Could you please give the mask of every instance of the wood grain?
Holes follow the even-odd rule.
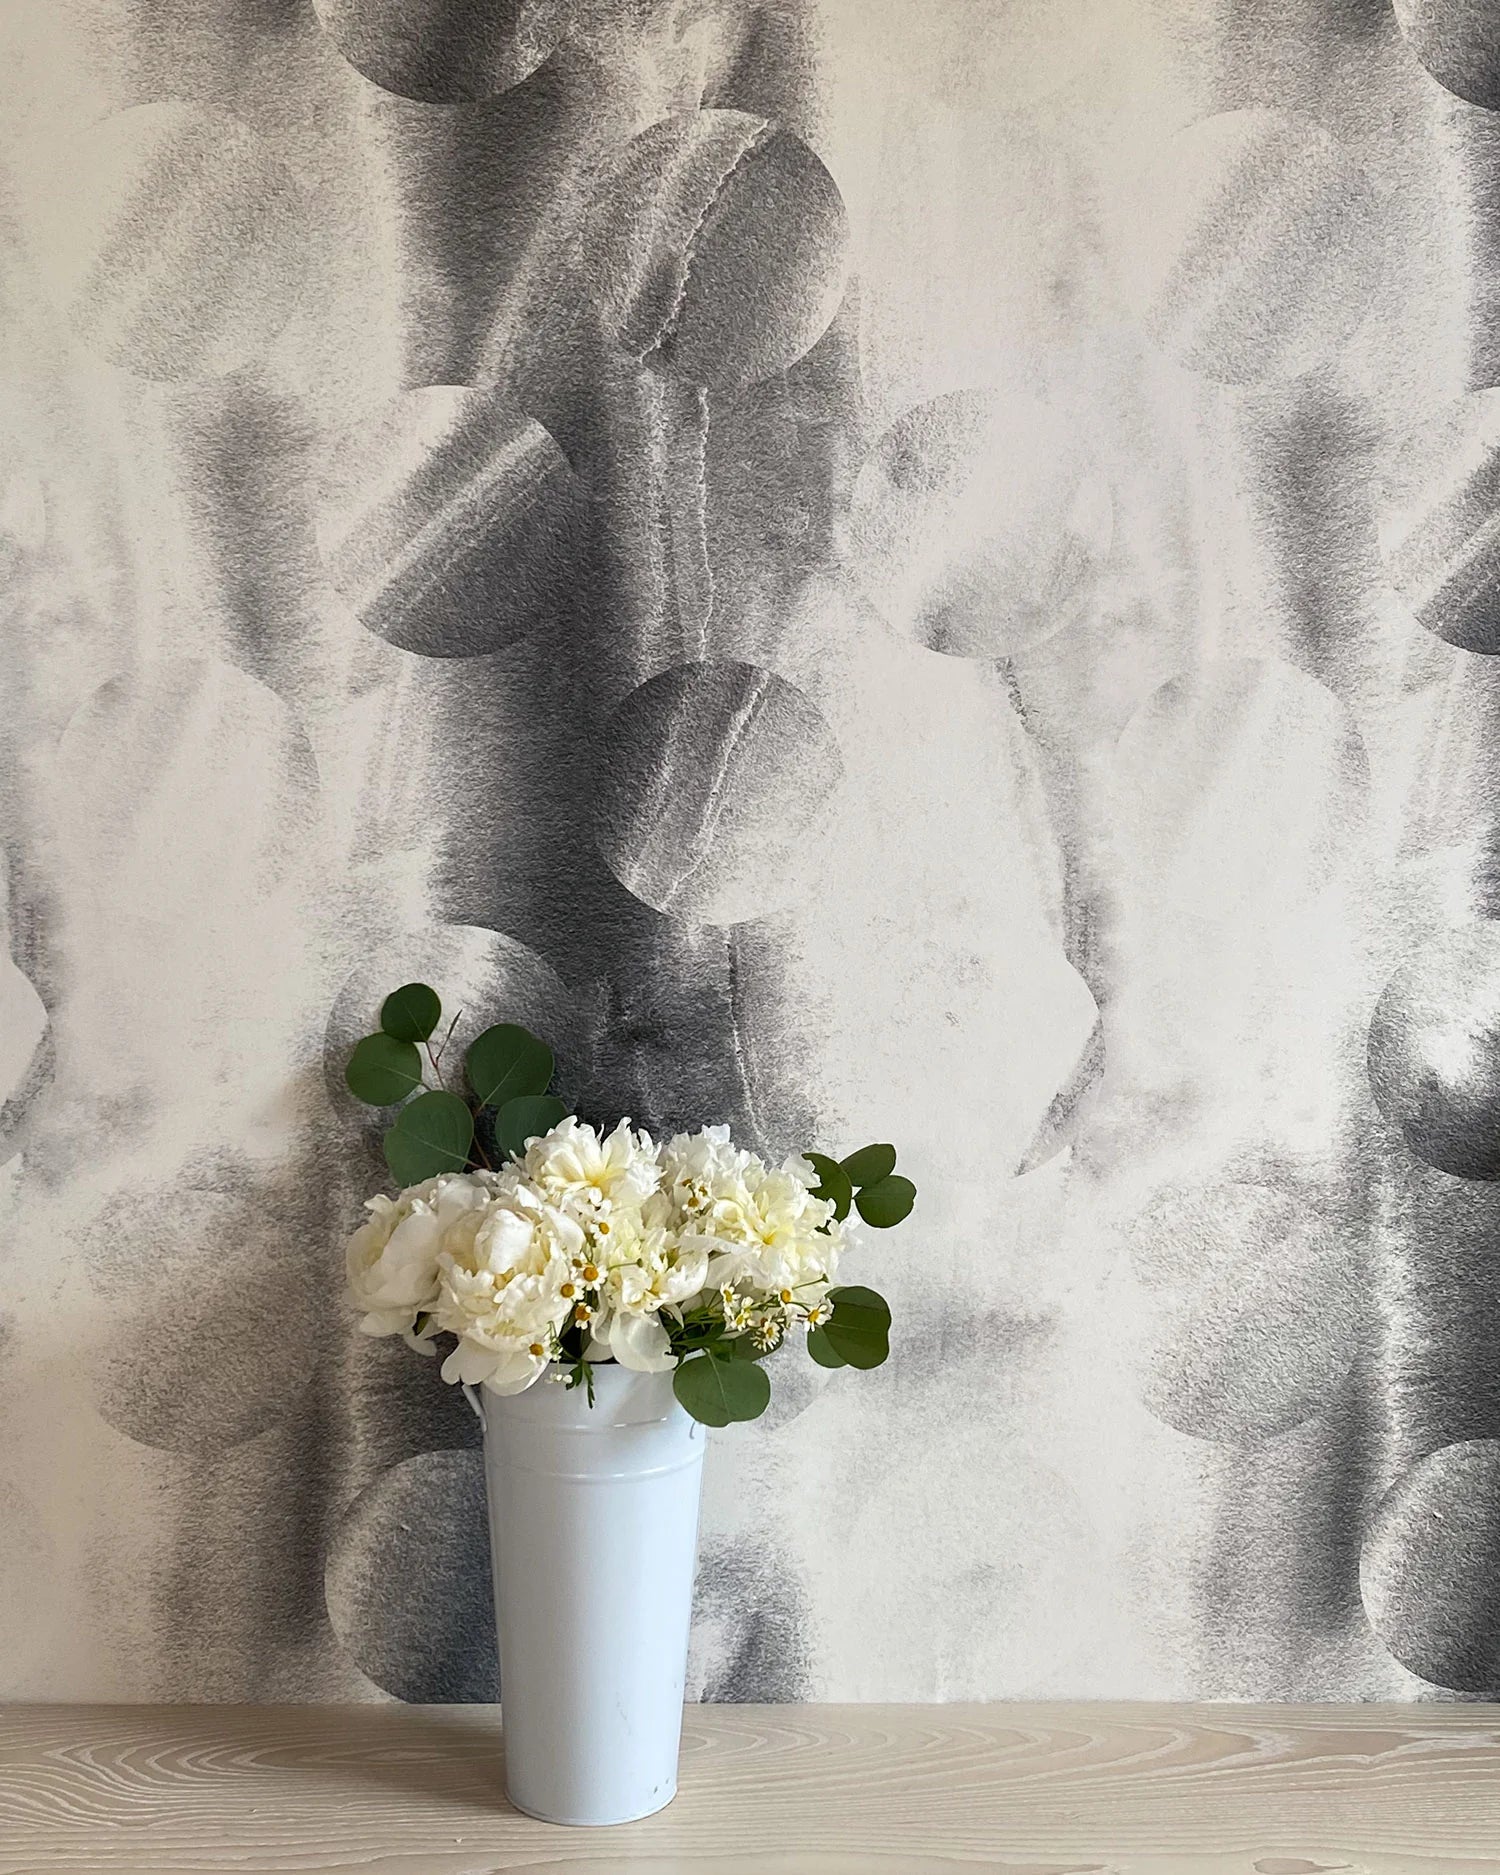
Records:
[[[291,1871],[369,1871],[398,1875],[931,1875],[974,1868],[1007,1875],[1426,1875],[1430,1871],[1500,1871],[1500,1708],[1476,1705],[1330,1708],[1120,1705],[689,1708],[679,1799],[646,1822],[599,1831],[557,1829],[514,1814],[503,1801],[499,1714],[495,1708],[382,1706],[277,1708],[40,1706],[0,1708],[0,1875],[40,1875],[44,1871],[134,1871],[141,1875],[279,1875]]]

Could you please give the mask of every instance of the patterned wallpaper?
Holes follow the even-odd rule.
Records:
[[[1483,0],[3,0],[0,4],[0,932],[0,1605],[12,1610],[0,1691],[15,1698],[484,1699],[496,1690],[475,1423],[424,1362],[357,1337],[335,1294],[342,1238],[381,1171],[371,1128],[340,1087],[341,1054],[392,984],[420,975],[472,1026],[509,1017],[550,1035],[580,1110],[662,1128],[723,1118],[764,1149],[896,1139],[924,1197],[911,1226],[860,1254],[898,1313],[893,1361],[859,1384],[791,1360],[769,1420],[713,1440],[690,1686],[706,1699],[1190,1696],[1463,1698],[1500,1691],[1500,795],[1500,26]]]

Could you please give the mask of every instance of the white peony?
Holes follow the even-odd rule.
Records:
[[[772,1169],[754,1155],[727,1146],[726,1129],[713,1128],[697,1141],[671,1141],[664,1155],[668,1188],[687,1193],[680,1238],[684,1247],[701,1248],[710,1258],[706,1282],[714,1290],[729,1285],[806,1306],[821,1299],[833,1278],[844,1235],[831,1203],[813,1195],[818,1176],[809,1162],[797,1155]]]
[[[708,1255],[702,1248],[680,1248],[659,1228],[641,1233],[634,1244],[637,1255],[630,1261],[619,1260],[604,1272],[597,1293],[598,1316],[593,1328],[595,1346],[604,1348],[621,1365],[641,1371],[661,1371],[674,1365],[668,1332],[659,1317],[662,1310],[678,1310],[699,1295],[707,1277]]]
[[[557,1337],[574,1310],[579,1294],[574,1265],[584,1248],[584,1232],[575,1218],[548,1201],[520,1176],[500,1174],[485,1209],[446,1242],[439,1256],[439,1291],[432,1308],[433,1326],[458,1337],[458,1345],[442,1364],[444,1380],[486,1384],[497,1392],[519,1392],[539,1375],[553,1356]]]
[[[742,1191],[747,1170],[756,1162],[751,1154],[733,1145],[726,1125],[703,1128],[695,1135],[676,1135],[660,1151],[661,1188],[680,1218],[687,1219],[704,1214],[717,1197]]]
[[[530,1142],[520,1163],[522,1177],[549,1200],[593,1219],[620,1210],[638,1210],[656,1189],[661,1178],[655,1148],[648,1134],[634,1132],[624,1119],[609,1134],[601,1136],[593,1127],[570,1116],[548,1133]]]
[[[404,1191],[394,1201],[380,1194],[365,1203],[370,1218],[351,1235],[346,1248],[346,1273],[352,1300],[362,1312],[361,1331],[372,1336],[403,1334],[411,1338],[416,1316],[432,1307],[439,1292],[439,1260],[447,1234],[465,1218],[475,1218],[491,1198],[495,1181],[490,1173],[445,1173]]]
[[[807,1160],[794,1156],[775,1168],[734,1145],[723,1125],[675,1137],[661,1148],[623,1121],[606,1136],[572,1117],[529,1144],[522,1158],[499,1171],[440,1175],[391,1198],[369,1200],[369,1217],[347,1245],[348,1282],[367,1334],[400,1334],[429,1354],[434,1332],[452,1334],[456,1344],[442,1364],[443,1378],[518,1393],[563,1359],[562,1337],[581,1331],[586,1358],[650,1372],[673,1367],[672,1332],[687,1314],[707,1310],[769,1352],[793,1324],[823,1320],[845,1233],[830,1204],[814,1195],[818,1177]]]

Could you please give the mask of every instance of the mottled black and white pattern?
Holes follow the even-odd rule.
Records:
[[[228,113],[176,100],[137,104],[96,124],[77,124],[67,169],[52,179],[57,193],[40,233],[39,276],[82,345],[103,359],[151,379],[186,380],[222,375],[262,353],[286,323],[302,286],[307,244],[305,192],[269,144]],[[165,203],[171,204],[171,238],[163,240]]]
[[[369,629],[399,648],[433,657],[470,657],[501,650],[536,629],[561,634],[570,622],[579,546],[587,540],[586,499],[554,439],[500,393],[435,386],[407,392],[330,438],[320,500],[318,539],[329,580]],[[405,478],[391,471],[398,464],[411,465]]]
[[[0,1604],[15,1612],[0,1693],[48,1699],[483,1698],[496,1691],[477,1424],[427,1361],[357,1335],[339,1300],[342,1240],[382,1173],[375,1130],[342,1088],[343,1055],[394,983],[426,976],[460,1015],[454,1049],[494,1018],[545,1031],[578,1111],[664,1130],[721,1120],[768,1153],[895,1139],[922,1192],[911,1224],[849,1253],[897,1312],[890,1366],[858,1377],[789,1355],[766,1421],[718,1436],[708,1465],[692,1688],[708,1699],[1475,1697],[1500,1692],[1493,1622],[1500,1428],[1500,549],[1500,35],[1480,0],[1238,3],[573,0],[125,0],[0,9]]]
[[[1034,400],[982,391],[956,391],[907,410],[879,441],[856,481],[850,508],[849,566],[887,622],[938,652],[988,658],[1023,650],[1064,628],[1087,606],[1091,585],[1111,542],[1110,491],[1069,419]]]
[[[1300,375],[1332,356],[1354,330],[1369,304],[1376,258],[1371,194],[1356,162],[1316,122],[1275,109],[1223,112],[1179,130],[1151,160],[1140,183],[1139,220],[1131,246],[1132,283],[1150,332],[1173,355],[1215,381],[1246,385]]]
[[[1483,391],[1423,414],[1393,453],[1377,495],[1377,521],[1387,576],[1420,622],[1444,641],[1471,653],[1492,654],[1500,649],[1500,527],[1495,514],[1500,497],[1500,392]]]
[[[326,1600],[332,1627],[361,1669],[384,1691],[417,1702],[484,1700],[497,1697],[496,1640],[488,1552],[483,1454],[473,1450],[447,1450],[409,1457],[380,1474],[348,1507],[335,1531],[327,1561]]]
[[[1500,1179],[1500,924],[1488,920],[1451,930],[1429,941],[1401,965],[1382,993],[1371,1021],[1369,1059],[1372,1090],[1384,1114],[1398,1126],[1411,1152],[1442,1171],[1469,1179]]]
[[[1433,78],[1458,98],[1489,109],[1500,108],[1500,23],[1484,0],[1393,0],[1395,16],[1409,47]]]
[[[1500,1688],[1500,1596],[1493,1563],[1500,1540],[1500,1439],[1479,1439],[1444,1446],[1418,1460],[1397,1478],[1371,1517],[1361,1558],[1361,1583],[1365,1606],[1374,1629],[1402,1665],[1434,1684],[1490,1697]]]
[[[314,0],[319,21],[356,70],[373,83],[399,95],[430,103],[453,104],[479,100],[508,88],[530,74],[553,49],[570,19],[571,0],[494,0],[481,7],[454,0]]]
[[[596,827],[602,855],[623,884],[653,909],[696,923],[733,923],[774,911],[800,881],[795,851],[810,839],[843,772],[836,742],[826,722],[794,688],[770,672],[737,662],[683,664],[651,680],[622,703],[602,737]]]

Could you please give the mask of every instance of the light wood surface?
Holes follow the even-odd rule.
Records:
[[[610,1830],[563,1830],[516,1815],[503,1801],[499,1712],[488,1707],[52,1707],[0,1708],[0,1875],[69,1871],[259,1875],[333,1870],[415,1875],[929,1875],[974,1868],[1009,1875],[1419,1875],[1431,1870],[1500,1871],[1500,1707],[1249,1707],[1064,1706],[689,1708],[678,1800],[655,1818]]]

